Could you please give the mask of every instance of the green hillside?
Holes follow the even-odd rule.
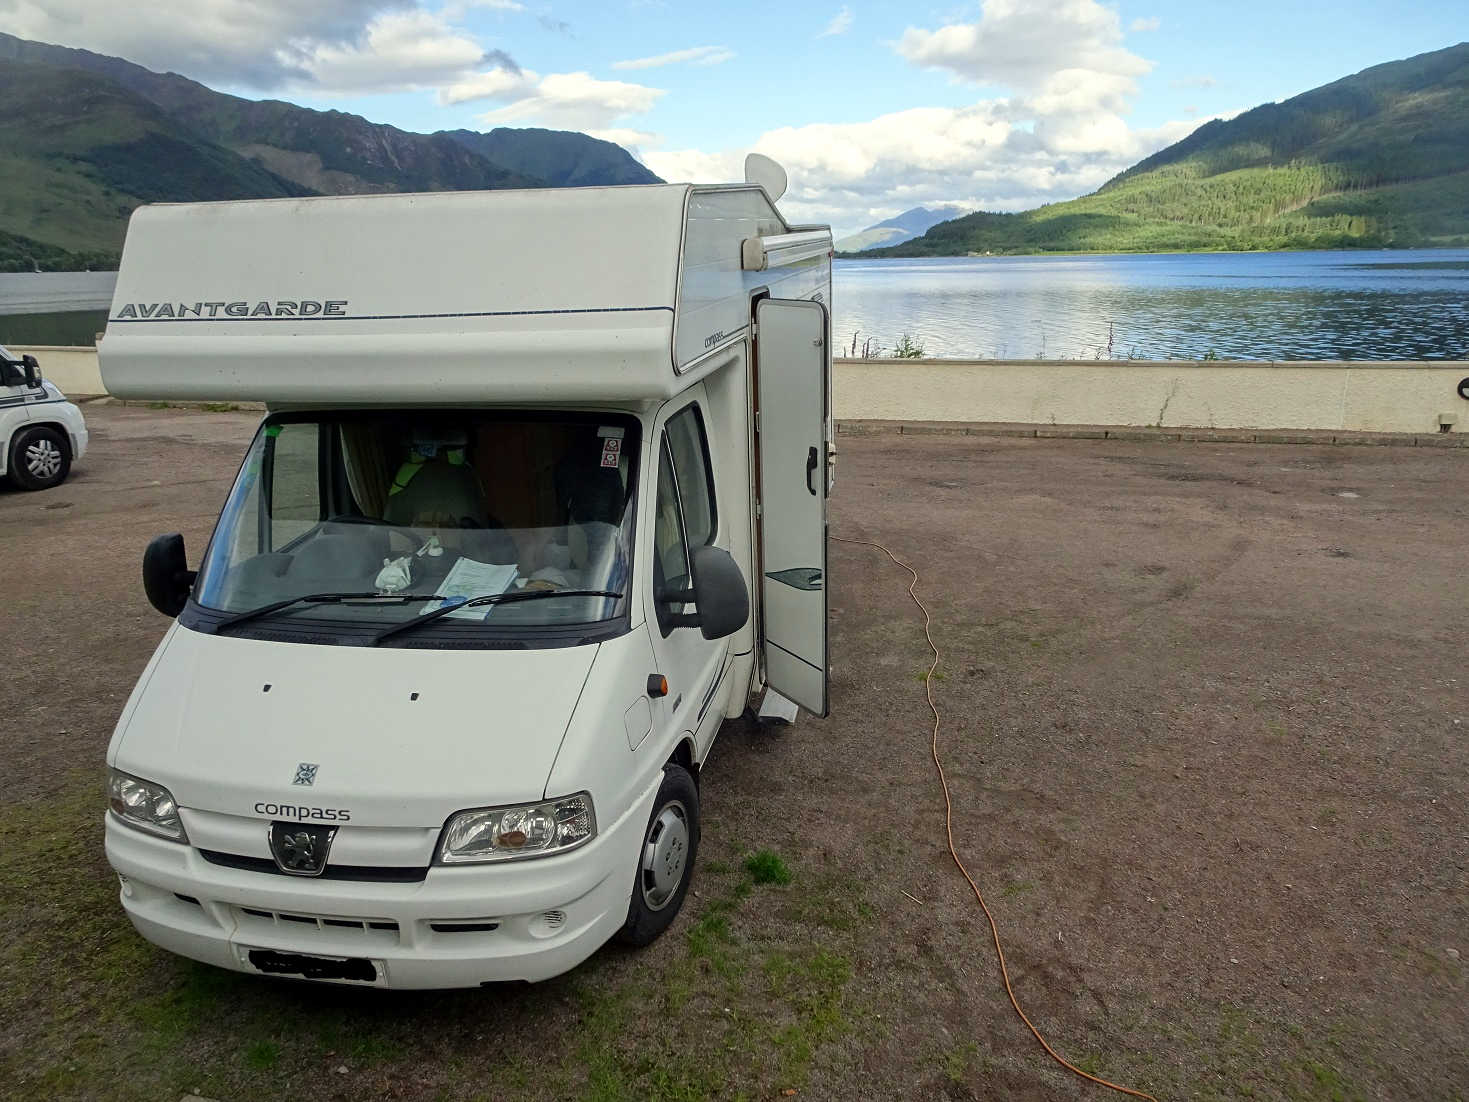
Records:
[[[254,101],[221,93],[174,73],[159,74],[119,58],[25,40],[0,32],[0,271],[56,270],[81,267],[115,267],[130,212],[143,202],[213,200],[301,195],[484,189],[659,181],[620,147],[579,133],[536,130],[415,134],[339,111],[316,111],[280,101]]]
[[[534,128],[496,128],[486,132],[463,130],[440,131],[434,137],[447,137],[494,163],[510,166],[557,186],[603,186],[662,183],[661,179],[616,144],[578,133]]]
[[[1091,195],[1016,214],[979,213],[940,224],[921,237],[895,247],[868,251],[863,256],[930,256],[1061,251],[1165,251],[1469,245],[1469,42],[1451,48],[1375,67],[1280,103],[1260,106],[1233,119],[1206,123],[1188,137],[1125,171]]]
[[[112,251],[72,252],[19,235],[0,231],[0,273],[14,272],[106,270],[117,265],[117,253]]]
[[[153,104],[114,84],[85,72],[13,62],[0,66],[0,229],[6,236],[0,244],[0,270],[30,270],[33,264],[48,268],[73,264],[62,253],[80,253],[103,267],[116,265],[129,212],[140,203],[161,200],[221,199],[312,194],[236,153],[209,142],[178,126]],[[28,245],[16,244],[17,239],[31,239]]]

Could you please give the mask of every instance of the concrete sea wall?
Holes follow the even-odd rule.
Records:
[[[1457,390],[1469,376],[1469,362],[1361,362],[865,360],[840,359],[834,365],[834,413],[838,420],[1196,428],[1332,430],[1426,434],[1469,430],[1469,403]],[[38,356],[44,374],[71,396],[105,394],[94,348],[12,348]]]

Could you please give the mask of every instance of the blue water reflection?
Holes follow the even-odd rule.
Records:
[[[1380,251],[959,258],[838,262],[835,275],[834,338],[845,354],[871,337],[888,351],[908,332],[921,342],[929,355],[992,358],[1109,358],[1380,359],[1469,358],[1469,250]]]

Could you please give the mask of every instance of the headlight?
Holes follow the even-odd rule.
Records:
[[[538,856],[567,851],[589,841],[597,832],[591,796],[584,792],[566,797],[527,805],[466,810],[453,814],[444,828],[437,859],[440,864],[475,863]]]
[[[112,812],[129,826],[178,842],[188,842],[175,801],[167,788],[114,769],[109,771],[109,805]]]

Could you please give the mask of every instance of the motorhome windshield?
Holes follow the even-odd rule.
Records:
[[[473,638],[531,629],[602,623],[624,617],[630,570],[638,427],[634,417],[611,414],[398,411],[291,414],[270,417],[256,436],[219,521],[193,592],[202,627],[242,634],[268,627],[277,639],[297,625],[367,644],[384,629],[461,602],[466,606],[426,623],[422,630],[394,635],[417,645],[473,645]],[[500,594],[518,598],[467,603]]]

